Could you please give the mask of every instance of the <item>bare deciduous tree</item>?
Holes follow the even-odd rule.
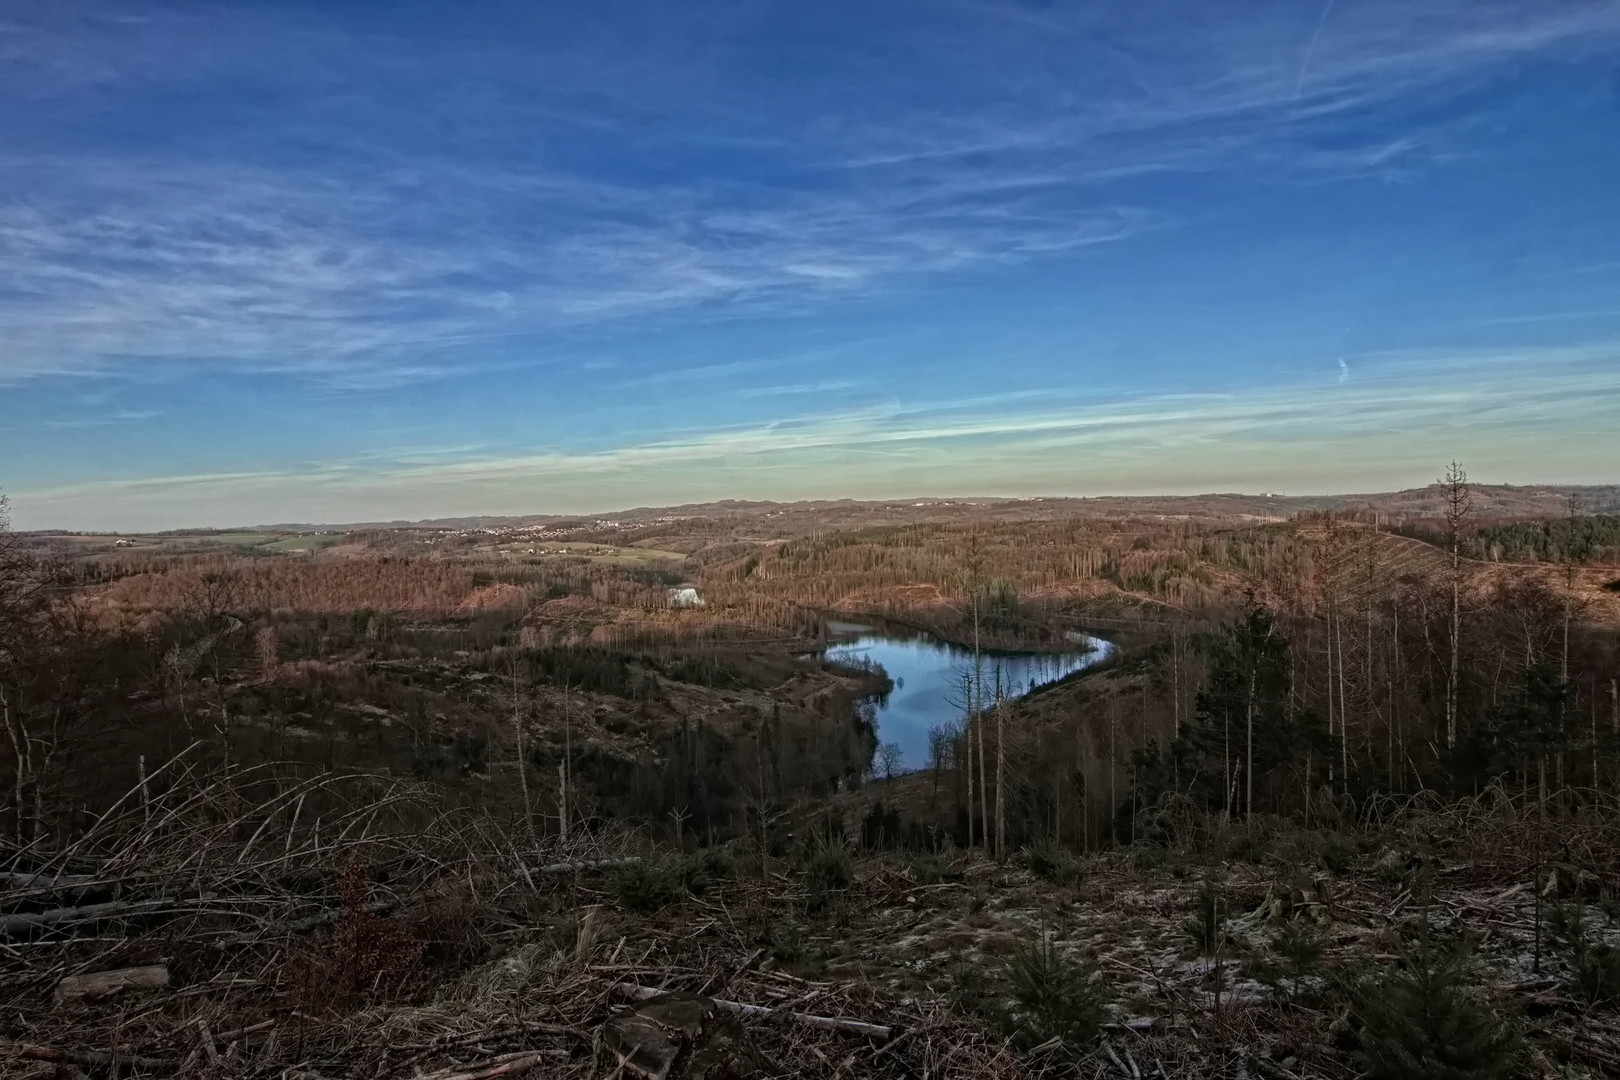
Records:
[[[1461,592],[1460,544],[1464,528],[1473,508],[1473,495],[1465,470],[1454,459],[1439,482],[1442,490],[1451,564],[1451,585],[1450,656],[1446,700],[1446,747],[1455,747],[1457,735],[1460,666]]]
[[[874,771],[883,779],[890,779],[900,774],[903,755],[900,745],[894,742],[881,743],[877,748],[874,763]]]
[[[0,736],[9,744],[12,774],[7,808],[18,843],[35,840],[46,830],[48,795],[69,763],[69,739],[89,714],[88,700],[107,679],[98,668],[100,657],[93,646],[94,636],[82,610],[57,601],[67,576],[60,560],[28,551],[10,529],[6,498],[0,495]]]

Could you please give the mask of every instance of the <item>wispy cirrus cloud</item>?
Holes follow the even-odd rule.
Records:
[[[164,414],[157,410],[121,410],[109,414],[87,415],[70,418],[55,418],[42,421],[44,427],[61,430],[99,428],[138,423],[158,418]]]
[[[477,210],[424,210],[416,236],[390,231],[394,202],[384,193],[350,194],[325,181],[287,191],[288,179],[258,174],[204,178],[191,171],[149,166],[143,175],[54,206],[44,194],[25,205],[0,206],[0,323],[9,333],[0,378],[162,359],[226,363],[240,370],[293,370],[363,385],[441,374],[470,348],[587,322],[718,302],[747,303],[859,287],[893,275],[927,273],[1107,242],[1144,227],[1146,215],[1126,207],[1058,213],[1003,202],[994,206],[916,206],[915,199],[821,200],[786,195],[770,207],[741,211],[718,205],[654,210],[660,198],[692,203],[686,194],[625,191],[616,214],[593,216],[569,200],[561,183],[540,212],[557,224],[509,231],[476,224]]]
[[[459,270],[455,254],[443,251],[403,251],[298,222],[295,208],[278,193],[255,207],[192,179],[161,178],[135,191],[126,184],[112,208],[93,213],[35,203],[0,208],[0,315],[8,335],[0,377],[89,368],[145,358],[185,358],[318,369],[341,358],[362,358],[393,345],[451,330],[445,314],[434,320],[411,319],[403,325],[388,318],[389,310],[419,297],[425,285]]]
[[[1241,12],[1191,9],[1168,0],[1141,7],[1137,18],[1124,19],[1106,6],[1053,6],[1039,12],[1019,11],[1014,4],[974,3],[957,8],[1001,17],[939,43],[938,68],[996,82],[1022,99],[1003,100],[1001,109],[927,112],[901,132],[876,123],[861,130],[874,152],[847,162],[859,168],[1004,152],[1026,163],[1054,154],[1067,163],[1057,173],[1069,180],[1101,179],[1150,169],[1209,167],[1243,152],[1264,152],[1281,141],[1291,152],[1308,147],[1325,122],[1377,104],[1450,93],[1489,74],[1500,65],[1558,48],[1568,55],[1603,55],[1620,35],[1620,7],[1611,0],[1561,0],[1535,5],[1513,0],[1452,0],[1422,5],[1369,1],[1335,7],[1330,21],[1321,20],[1322,8],[1279,0],[1246,5]],[[1000,67],[997,46],[1028,49],[1030,38],[1041,42],[1017,71]],[[1409,140],[1371,140],[1366,152],[1376,155],[1414,148]],[[1042,69],[1072,76],[1062,93],[1041,77]],[[1345,159],[1332,155],[1309,160],[1315,167],[1334,168]],[[1064,59],[1082,56],[1085,62],[1065,71]]]
[[[321,522],[413,518],[471,513],[583,512],[731,497],[793,498],[989,494],[1113,494],[1213,490],[1377,490],[1390,480],[1425,483],[1444,460],[1462,456],[1477,475],[1513,482],[1556,479],[1592,482],[1608,480],[1620,449],[1620,342],[1578,348],[1476,353],[1409,353],[1357,357],[1357,379],[1221,392],[1016,406],[995,398],[938,405],[889,405],[687,433],[590,452],[560,450],[495,455],[476,445],[411,449],[311,467],[171,476],[13,492],[14,515],[20,527],[145,528],[290,520]]]
[[[717,306],[766,310],[988,264],[1026,262],[1167,227],[1170,216],[1118,193],[1126,177],[1269,160],[1336,175],[1395,170],[1428,151],[1432,132],[1318,144],[1318,137],[1353,110],[1451,89],[1520,56],[1611,45],[1620,29],[1620,5],[1608,2],[1474,0],[1417,6],[1387,2],[1339,5],[1329,15],[1288,3],[1250,5],[1241,19],[1169,4],[1128,17],[1104,7],[944,4],[924,23],[890,24],[881,5],[842,27],[843,12],[799,13],[806,25],[773,26],[767,12],[747,4],[650,18],[646,29],[597,29],[545,12],[479,30],[459,26],[442,41],[323,14],[167,7],[134,27],[94,2],[20,20],[1,39],[21,74],[0,80],[0,92],[41,119],[13,121],[0,153],[0,179],[11,196],[0,209],[0,379],[168,362],[302,372],[354,388],[444,376],[558,329]],[[756,59],[778,48],[801,65],[798,80],[783,79]],[[87,119],[133,129],[89,142],[66,135]],[[855,32],[870,40],[871,63],[836,44]],[[194,115],[182,129],[166,114],[176,94]],[[234,104],[199,106],[197,94]]]
[[[810,383],[802,383],[744,388],[733,392],[733,396],[744,399],[823,394],[854,389],[860,385],[852,380],[836,380]]]

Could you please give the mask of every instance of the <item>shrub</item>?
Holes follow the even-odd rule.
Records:
[[[981,965],[972,962],[958,954],[953,954],[948,967],[948,975],[950,979],[950,1000],[954,1006],[964,1012],[996,1020],[1004,1019],[1000,1014],[991,996]]]
[[[1408,887],[1416,867],[1416,858],[1395,849],[1388,849],[1381,855],[1374,867],[1374,877],[1388,886]]]
[[[861,826],[861,842],[863,847],[876,850],[885,850],[901,846],[904,823],[898,808],[885,806],[881,799],[872,805],[862,817]]]
[[[771,928],[768,940],[768,955],[781,965],[790,967],[803,963],[809,956],[808,933],[806,927],[790,916],[775,923]]]
[[[411,762],[413,773],[418,778],[428,778],[447,771],[454,772],[464,777],[473,774],[488,774],[488,740],[483,736],[456,734],[447,742],[441,745],[434,745],[418,741],[412,745]]]
[[[1206,877],[1200,885],[1195,901],[1193,916],[1184,923],[1184,928],[1201,952],[1212,954],[1225,940],[1226,903],[1218,884],[1213,878]]]
[[[570,774],[595,791],[598,815],[661,825],[679,815],[685,828],[700,836],[725,833],[737,816],[741,806],[737,752],[732,740],[700,722],[668,729],[658,736],[654,761],[637,761],[598,746],[575,746],[570,759]],[[561,748],[541,745],[530,749],[530,760],[537,769],[555,774]]]
[[[1077,880],[1080,875],[1078,863],[1057,841],[1044,837],[1023,848],[1022,852],[1026,866],[1031,874],[1044,880],[1061,883]]]
[[[433,892],[418,899],[408,925],[413,938],[420,943],[422,964],[427,967],[462,969],[482,963],[489,958],[489,941],[484,935],[479,919],[475,917],[479,907],[477,898],[465,881],[445,881]]]
[[[701,657],[685,657],[665,668],[666,673],[671,679],[681,682],[721,689],[746,689],[752,684],[743,674],[716,661]]]
[[[706,846],[698,849],[682,859],[679,867],[682,884],[686,890],[695,896],[702,895],[714,883],[735,877],[737,867],[735,857],[729,848],[722,846]]]
[[[633,668],[628,654],[592,646],[556,646],[529,649],[520,654],[530,677],[536,682],[636,700],[649,700],[658,697],[657,678]]]
[[[942,853],[921,853],[912,856],[907,864],[914,881],[921,885],[934,885],[950,880],[956,876],[954,863]]]
[[[1130,857],[1133,865],[1142,872],[1155,874],[1168,873],[1177,877],[1185,876],[1186,868],[1176,854],[1167,848],[1156,844],[1139,844],[1131,850]]]
[[[339,875],[336,888],[344,911],[321,953],[295,963],[292,969],[293,994],[301,1003],[316,1008],[337,1006],[362,994],[398,992],[418,974],[423,946],[414,940],[402,922],[370,911],[367,904],[368,887],[365,872],[358,863],[351,863]]]
[[[854,869],[853,857],[848,842],[840,835],[830,835],[819,832],[812,836],[805,853],[803,871],[812,907],[822,906],[849,886],[853,879]]]
[[[1572,974],[1568,987],[1572,995],[1592,1005],[1612,1005],[1620,1003],[1620,951],[1606,942],[1589,946],[1572,959]]]
[[[1592,1005],[1620,1003],[1620,950],[1596,937],[1589,928],[1584,902],[1571,905],[1560,905],[1549,912],[1547,926],[1552,943],[1565,957],[1570,967],[1567,988],[1571,995]]]
[[[873,850],[894,851],[934,851],[943,845],[944,837],[939,830],[907,818],[896,808],[888,806],[878,799],[862,817],[860,836],[862,847]]]
[[[612,883],[620,905],[630,912],[651,912],[665,907],[679,899],[683,891],[682,860],[666,860],[647,858],[634,860],[618,868],[612,876]]]
[[[1499,1080],[1524,1074],[1522,1043],[1516,1031],[1467,995],[1470,967],[1466,954],[1456,950],[1441,950],[1424,945],[1408,955],[1400,967],[1390,967],[1361,985],[1353,1011],[1362,1026],[1359,1057],[1370,1080]]]
[[[1325,950],[1326,942],[1322,934],[1314,927],[1301,921],[1289,921],[1271,939],[1270,950],[1276,958],[1275,962],[1261,965],[1256,972],[1256,977],[1275,991],[1293,1000],[1301,997],[1304,981],[1317,970]]]
[[[581,940],[582,921],[577,914],[569,913],[558,920],[550,929],[547,936],[557,952],[564,954],[573,953]]]
[[[1044,934],[1040,940],[1015,955],[1008,973],[1014,1005],[1008,1014],[1008,1034],[1021,1049],[1028,1050],[1057,1043],[1051,1048],[1075,1057],[1097,1040],[1108,1017],[1108,997],[1097,974],[1066,959]]]
[[[1256,864],[1263,862],[1266,854],[1266,843],[1253,832],[1244,831],[1235,835],[1228,846],[1228,852],[1233,859]]]
[[[1336,876],[1342,876],[1351,868],[1356,852],[1354,846],[1342,837],[1330,836],[1322,844],[1318,850],[1318,857],[1323,867]]]

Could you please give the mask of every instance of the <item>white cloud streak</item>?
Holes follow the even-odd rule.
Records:
[[[416,451],[391,461],[361,460],[304,471],[271,470],[168,477],[12,493],[17,527],[146,528],[284,521],[344,522],[487,513],[581,512],[729,497],[773,498],[1136,493],[1221,490],[1375,490],[1428,480],[1443,461],[1458,456],[1483,480],[1519,482],[1557,480],[1613,483],[1620,447],[1620,347],[1616,345],[1460,356],[1410,354],[1360,357],[1357,381],[1016,410],[967,401],[947,411],[936,407],[868,409],[623,445],[595,453],[548,452],[497,457]]]
[[[1127,20],[1100,5],[1032,13],[1003,5],[945,4],[928,30],[896,46],[915,86],[863,71],[799,106],[795,87],[765,81],[722,95],[703,80],[726,70],[728,41],[758,17],[743,6],[667,28],[700,59],[676,62],[657,40],[572,58],[563,42],[521,58],[490,42],[461,61],[485,82],[443,88],[441,105],[475,128],[498,121],[538,125],[539,138],[587,130],[635,155],[638,124],[656,131],[649,156],[691,154],[726,141],[758,179],[685,172],[629,179],[545,158],[470,160],[452,145],[393,146],[384,134],[329,119],[313,135],[346,144],[324,163],[265,165],[283,139],[309,136],[298,124],[164,155],[0,148],[0,270],[0,380],[164,362],[300,371],[357,388],[443,375],[526,336],[657,312],[714,306],[799,304],[916,275],[1039,258],[1165,225],[1151,212],[1105,193],[1119,179],[1167,169],[1206,169],[1266,157],[1336,174],[1391,171],[1425,150],[1421,135],[1325,151],[1298,141],[1348,111],[1465,82],[1516,56],[1603,47],[1620,31],[1620,5],[1610,2],[1459,0],[1420,5],[1373,1],[1338,7],[1327,30],[1295,4],[1254,4],[1238,19],[1165,3]],[[0,83],[12,106],[45,108],[91,85],[138,92],[143,82],[232,86],[232,62],[277,86],[273,60],[286,58],[289,78],[325,87],[355,64],[371,74],[410,72],[417,48],[380,35],[352,42],[326,20],[270,25],[263,14],[235,13],[91,33],[68,19],[12,31],[13,52],[35,78]],[[486,96],[527,102],[490,118]],[[1303,91],[1295,68],[1308,41],[1310,78]],[[408,103],[367,106],[401,123]],[[679,72],[649,77],[648,57]],[[950,89],[962,104],[923,104]]]

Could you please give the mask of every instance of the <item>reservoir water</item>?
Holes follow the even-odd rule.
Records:
[[[901,768],[910,771],[928,766],[930,729],[959,721],[963,715],[964,679],[974,671],[973,651],[928,637],[906,637],[848,626],[852,636],[829,647],[825,656],[832,662],[880,665],[895,684],[890,694],[875,700],[879,743],[897,743],[901,749]],[[1075,650],[1055,653],[982,653],[979,662],[986,698],[992,696],[998,675],[1007,697],[1016,697],[1106,659],[1115,647],[1109,642],[1085,635],[1075,635]]]

